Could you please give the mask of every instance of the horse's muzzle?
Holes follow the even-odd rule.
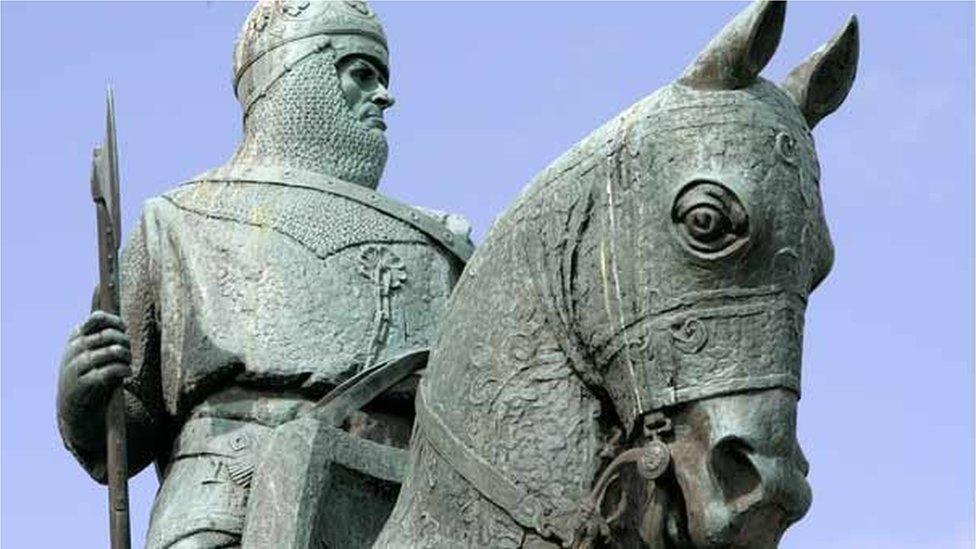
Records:
[[[811,490],[806,478],[808,466],[795,439],[796,396],[791,392],[779,388],[712,398],[694,403],[675,415],[675,439],[672,445],[675,474],[685,502],[687,533],[695,548],[775,548],[786,529],[806,513],[811,503]]]

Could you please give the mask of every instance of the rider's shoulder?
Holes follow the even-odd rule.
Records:
[[[453,234],[457,237],[465,239],[469,242],[471,241],[470,235],[472,227],[469,221],[462,215],[424,207],[420,206],[411,206],[416,210],[442,224]]]

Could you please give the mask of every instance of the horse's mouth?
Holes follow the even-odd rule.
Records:
[[[667,491],[667,503],[664,515],[661,534],[658,539],[663,539],[665,543],[664,547],[668,549],[694,549],[688,526],[687,509],[682,492],[672,473],[667,476],[667,481],[657,489]]]
[[[781,509],[774,506],[765,506],[751,510],[736,519],[737,526],[731,528],[737,533],[733,535],[719,536],[725,540],[711,540],[706,544],[709,549],[775,548],[788,523],[784,523],[785,519]],[[673,490],[668,496],[668,503],[657,537],[644,538],[648,540],[659,539],[664,541],[663,549],[694,549],[698,546],[694,543],[688,526],[687,509],[680,490],[674,490],[675,486],[668,488]]]
[[[660,549],[695,549],[688,527],[687,510],[683,495],[672,470],[650,484],[643,485],[651,490],[651,493],[641,491],[636,499],[628,498],[633,504],[643,499],[643,507],[632,507],[616,517],[611,526],[613,541],[609,546],[614,547],[627,547],[634,546],[634,539],[640,539],[636,546]]]

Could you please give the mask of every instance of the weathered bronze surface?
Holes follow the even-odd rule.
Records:
[[[463,218],[404,205],[375,192],[388,155],[383,111],[391,106],[386,36],[370,8],[363,2],[276,1],[259,1],[243,26],[234,54],[235,91],[244,112],[244,136],[234,156],[224,165],[147,202],[121,256],[121,316],[101,305],[71,336],[62,366],[58,400],[60,429],[66,445],[95,480],[106,482],[105,412],[109,394],[125,380],[130,475],[155,462],[162,478],[146,542],[147,547],[354,547],[370,545],[393,506],[406,461],[405,451],[413,419],[414,371],[425,363],[437,318],[472,248]],[[315,402],[348,379],[362,379],[318,407]]]
[[[784,2],[755,1],[721,31],[678,79],[611,119],[542,171],[498,221],[474,256],[463,218],[400,204],[375,192],[386,161],[383,111],[393,105],[386,38],[369,5],[354,1],[260,0],[244,24],[234,57],[235,91],[244,111],[244,138],[229,162],[147,202],[121,258],[121,315],[97,309],[70,337],[61,370],[57,416],[65,443],[96,481],[106,479],[105,410],[113,388],[124,387],[131,474],[155,461],[162,479],[146,543],[147,547],[544,547],[770,548],[811,505],[806,462],[795,435],[806,299],[831,269],[833,252],[821,205],[818,161],[810,129],[841,105],[854,81],[858,52],[857,21],[853,19],[778,86],[758,76],[778,46],[786,12]]]
[[[777,48],[786,12],[783,2],[757,2],[748,7],[713,39],[680,78],[607,122],[540,173],[495,225],[467,267],[452,296],[418,396],[410,469],[395,509],[375,547],[739,547],[774,548],[787,527],[805,514],[811,501],[806,462],[795,436],[804,313],[808,295],[830,271],[833,253],[820,202],[818,162],[810,129],[843,102],[853,82],[858,51],[857,24],[853,17],[835,37],[792,72],[782,88],[758,76]]]

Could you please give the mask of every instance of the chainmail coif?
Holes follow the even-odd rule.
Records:
[[[350,182],[375,188],[384,170],[388,152],[386,139],[381,131],[365,127],[354,117],[341,92],[334,50],[328,49],[303,60],[271,86],[264,98],[257,100],[244,120],[244,139],[230,162],[238,164],[283,166],[323,173]]]

